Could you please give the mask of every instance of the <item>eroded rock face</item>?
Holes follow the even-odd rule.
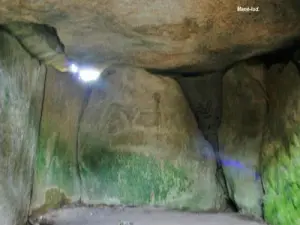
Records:
[[[47,74],[46,91],[43,111],[41,143],[38,155],[37,177],[35,187],[35,208],[40,208],[37,213],[52,207],[58,207],[62,204],[77,201],[81,196],[82,203],[95,204],[120,204],[143,205],[148,204],[165,206],[180,209],[188,209],[194,211],[204,210],[223,211],[226,206],[224,194],[216,179],[216,163],[214,159],[207,160],[200,153],[203,148],[211,149],[210,145],[199,132],[194,118],[177,83],[172,79],[153,76],[141,69],[135,69],[125,67],[116,69],[115,74],[104,78],[94,86],[85,86],[85,93],[80,85],[76,84],[67,74]],[[76,146],[76,131],[79,131],[78,138],[78,145]],[[82,112],[82,120],[78,120]],[[55,203],[46,199],[52,199]]]
[[[235,202],[239,211],[244,214],[253,215],[257,217],[262,217],[262,210],[263,192],[260,173],[260,158],[262,141],[267,112],[267,98],[265,86],[265,78],[266,70],[264,66],[261,62],[244,62],[234,66],[224,75],[223,82],[223,109],[221,126],[219,130],[220,144],[220,156],[227,186],[230,198]]]
[[[248,60],[233,66],[223,77],[223,96],[219,110],[223,113],[212,118],[221,119],[221,126],[216,134],[208,128],[215,127],[210,123],[205,123],[210,110],[206,111],[202,109],[213,104],[203,104],[204,98],[191,108],[199,109],[206,118],[199,118],[205,135],[217,135],[219,139],[220,152],[216,153],[211,145],[199,132],[194,118],[184,97],[178,84],[173,79],[154,76],[141,69],[122,67],[93,86],[80,85],[68,75],[52,71],[48,73],[42,127],[41,145],[38,156],[36,194],[35,207],[41,207],[39,212],[81,199],[83,203],[94,204],[121,204],[146,205],[151,204],[198,211],[211,210],[223,211],[226,205],[225,200],[227,196],[234,202],[241,213],[259,218],[264,214],[268,222],[283,224],[297,224],[298,184],[296,178],[298,173],[297,166],[298,133],[297,105],[299,72],[293,63],[272,66],[269,70],[259,60]],[[208,77],[192,78],[189,84],[196,83],[195,91],[206,96],[211,95],[216,98],[217,90],[213,91],[216,86],[210,88]],[[219,159],[223,173],[218,173],[216,163]],[[282,204],[286,204],[289,211],[283,211]],[[191,87],[184,90],[193,91]]]
[[[64,47],[60,41],[58,37],[55,29],[47,25],[35,24],[30,24],[23,22],[12,22],[6,25],[2,28],[6,30],[13,36],[15,36],[22,45],[24,49],[30,53],[34,57],[42,61],[46,64],[52,65],[53,67],[62,72],[66,72],[68,68],[67,63],[67,59],[64,52]]]
[[[199,130],[201,130],[205,139],[212,147],[210,148],[202,148],[199,153],[208,160],[212,160],[216,161],[217,165],[216,171],[215,171],[218,182],[222,189],[228,198],[227,188],[226,189],[223,171],[220,166],[221,163],[218,157],[219,153],[219,144],[218,131],[221,123],[222,115],[222,83],[223,73],[211,73],[204,76],[192,76],[184,77],[184,76],[177,78],[177,80],[196,118]]]
[[[41,128],[39,144],[39,150],[37,151],[36,174],[34,187],[33,204],[32,206],[34,213],[42,213],[51,208],[58,208],[67,203],[80,200],[80,182],[77,169],[77,155],[76,151],[77,141],[78,119],[80,112],[83,99],[83,90],[72,78],[69,74],[59,72],[49,67],[47,71],[41,124]]]
[[[223,167],[230,197],[234,200],[241,212],[258,216],[263,215],[267,222],[280,225],[291,224],[296,224],[300,222],[299,211],[299,178],[299,111],[299,90],[300,85],[299,66],[294,62],[284,59],[282,63],[272,63],[269,69],[261,63],[252,60],[247,62],[238,64],[228,71],[223,80],[223,110],[222,123],[219,133],[221,144],[221,156],[224,160]]]
[[[286,44],[290,40],[296,38],[300,33],[300,26],[298,22],[300,18],[300,4],[298,0],[287,0],[281,1],[265,0],[241,2],[224,0],[215,2],[195,0],[158,0],[150,2],[145,0],[120,1],[114,0],[98,1],[100,0],[92,0],[87,3],[82,1],[40,1],[36,0],[26,1],[13,1],[3,1],[0,8],[0,23],[8,23],[12,21],[20,21],[51,25],[57,29],[59,36],[66,47],[66,54],[80,61],[91,63],[109,62],[120,63],[127,63],[143,67],[161,69],[180,68],[185,71],[195,70],[200,71],[221,69],[235,61],[249,57],[255,54],[272,50]],[[258,8],[259,12],[237,12],[237,6]]]
[[[299,70],[293,62],[287,63],[280,63],[272,65],[268,71],[266,77],[267,91],[269,98],[269,111],[267,119],[267,129],[262,148],[263,152],[263,182],[265,191],[264,206],[266,220],[271,224],[285,225],[286,224],[298,224],[300,221],[299,211],[300,201],[300,184],[299,180],[300,174],[299,161],[300,143],[299,145],[300,103],[300,74]]]
[[[33,170],[35,154],[37,149],[37,142],[43,90],[43,83],[45,72],[45,67],[36,60],[32,58],[22,47],[15,38],[11,37],[8,33],[1,31],[0,34],[0,98],[0,212],[1,224],[6,225],[24,225],[28,215],[31,195]]]
[[[177,83],[172,79],[153,76],[141,69],[120,68],[112,75],[104,80],[103,86],[93,90],[81,123],[80,136],[80,166],[82,171],[83,187],[83,201],[90,203],[100,202],[122,204],[150,204],[168,206],[174,208],[184,208],[197,211],[202,210],[222,210],[225,205],[223,193],[216,181],[216,163],[214,159],[207,160],[199,153],[201,148],[212,148],[198,131],[195,120]]]
[[[202,153],[208,158],[216,160],[219,164],[220,168],[216,173],[219,181],[228,197],[234,202],[239,212],[259,218],[262,216],[262,212],[263,190],[259,173],[261,146],[267,108],[267,100],[265,86],[265,76],[266,70],[262,62],[257,62],[257,60],[247,60],[249,61],[237,64],[223,75],[219,73],[206,74],[204,77],[185,77],[178,79],[180,85],[185,93],[198,122],[199,128],[203,133],[205,137],[214,147],[214,151],[209,152],[205,151]]]

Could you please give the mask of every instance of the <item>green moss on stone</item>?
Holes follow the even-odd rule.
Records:
[[[37,151],[36,164],[36,178],[38,183],[40,187],[46,188],[53,187],[57,187],[67,193],[68,197],[77,193],[74,187],[77,178],[75,175],[76,161],[75,163],[74,155],[70,155],[70,150],[68,153],[68,144],[62,140],[58,136],[51,134],[53,135],[44,135],[40,137],[39,150]],[[44,190],[36,190],[39,191],[46,191]]]
[[[211,162],[203,161],[199,161],[184,154],[178,155],[176,159],[171,160],[163,159],[156,155],[154,149],[145,148],[142,153],[124,151],[109,148],[98,139],[98,141],[81,143],[83,147],[80,156],[80,168],[83,184],[83,202],[91,204],[114,204],[143,205],[157,205],[175,209],[194,211],[205,210],[214,210],[222,208],[222,192],[216,184],[214,175],[215,171],[215,167],[211,166]]]
[[[274,157],[268,165],[264,174],[264,185],[265,189],[264,212],[266,221],[273,225],[283,225],[300,224],[300,132],[296,132],[292,137],[289,144],[289,149],[287,149],[282,145],[277,147],[277,157]]]
[[[89,151],[82,154],[81,173],[86,184],[92,188],[88,188],[88,194],[95,195],[100,199],[114,198],[119,200],[123,204],[132,204],[136,205],[145,204],[151,204],[160,203],[166,200],[171,191],[176,189],[176,192],[184,192],[190,185],[188,178],[184,170],[177,168],[167,161],[159,161],[152,157],[148,157],[140,154],[116,151],[109,150],[103,147],[94,147],[89,149]]]
[[[35,209],[32,213],[33,216],[36,216],[41,215],[45,213],[50,209],[58,209],[66,205],[71,203],[71,200],[67,198],[67,197],[63,191],[62,191],[58,188],[49,188],[45,193],[45,199],[44,204],[37,209]]]

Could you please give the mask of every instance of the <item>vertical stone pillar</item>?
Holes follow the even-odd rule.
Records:
[[[36,60],[31,57],[22,47],[17,40],[5,32],[0,31],[0,212],[1,224],[6,225],[23,225],[27,219],[31,200],[31,195],[33,179],[33,170],[36,151],[43,93],[43,85],[45,74],[45,67]]]

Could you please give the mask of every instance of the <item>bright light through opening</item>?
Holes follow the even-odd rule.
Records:
[[[73,73],[77,73],[79,69],[77,65],[73,64],[71,64],[69,68],[69,70]]]
[[[101,72],[95,69],[80,69],[79,72],[79,78],[85,82],[88,82],[97,80],[100,76]]]
[[[69,65],[69,71],[75,75],[77,77],[84,82],[90,82],[98,80],[98,79],[100,76],[102,71],[100,71],[94,68],[81,68],[77,65],[73,63]]]

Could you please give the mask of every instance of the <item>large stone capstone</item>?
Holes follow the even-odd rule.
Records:
[[[52,0],[41,1],[37,0],[25,1],[10,0],[2,2],[0,9],[0,23],[5,24],[15,21],[30,23],[46,24],[56,28],[61,41],[65,46],[66,54],[70,57],[83,64],[120,63],[130,64],[141,67],[161,69],[180,69],[184,71],[201,71],[222,69],[234,62],[261,53],[270,51],[288,44],[299,37],[300,4],[299,0],[272,1],[274,0],[254,0],[237,2],[232,0],[213,1],[193,0],[158,0],[150,2],[146,0],[119,1],[115,0],[66,1]],[[239,11],[238,7],[246,7],[258,9],[258,11]],[[29,36],[25,37],[27,43]]]

